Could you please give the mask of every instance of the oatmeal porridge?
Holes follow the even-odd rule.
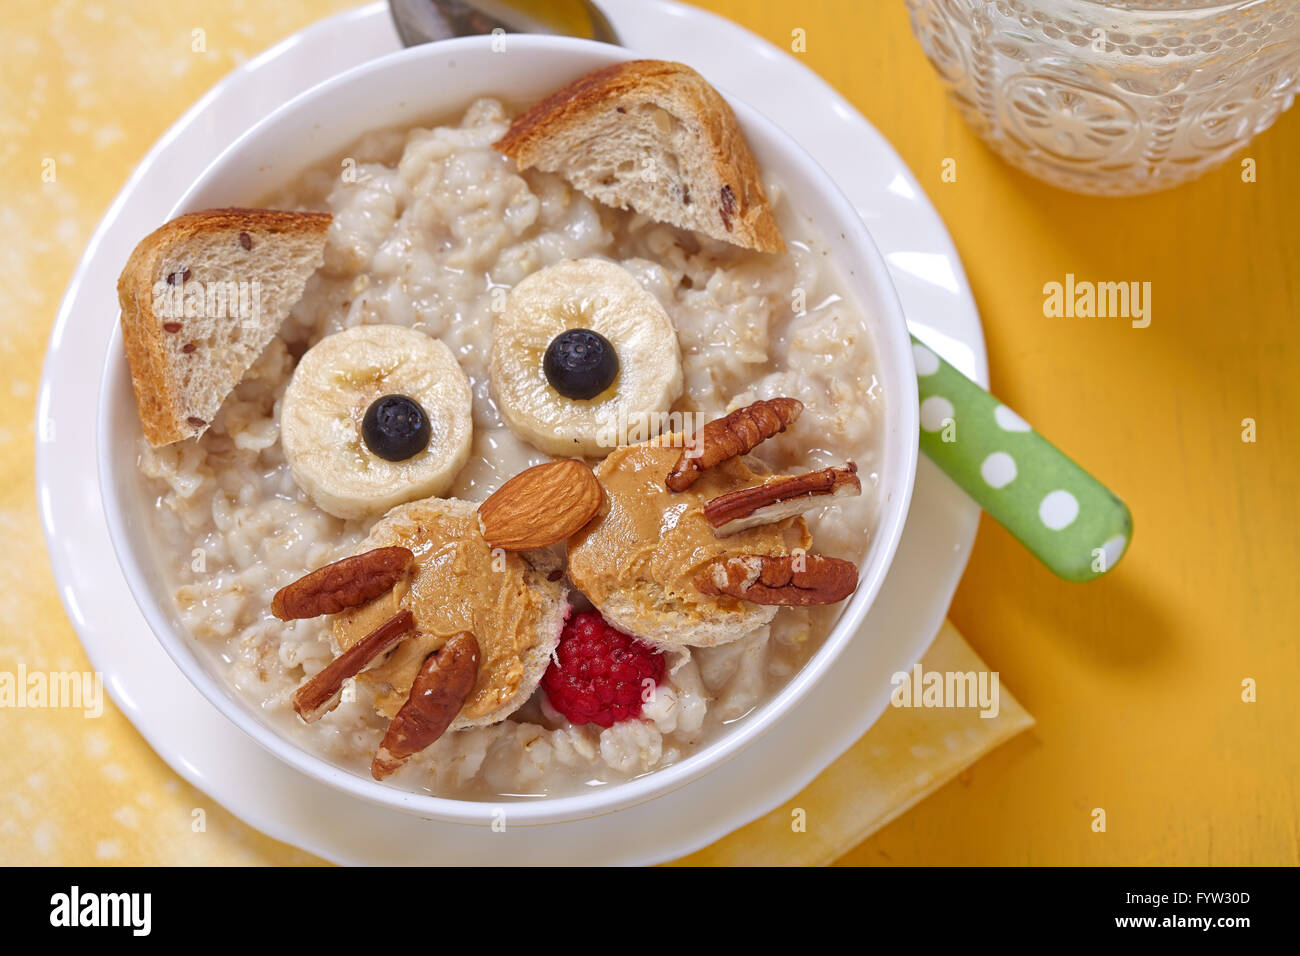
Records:
[[[494,322],[508,294],[536,272],[568,260],[605,259],[625,269],[671,321],[680,351],[680,394],[672,409],[711,419],[759,401],[788,395],[804,404],[799,423],[755,447],[747,461],[759,474],[804,472],[856,462],[862,494],[803,515],[816,552],[859,561],[867,550],[877,509],[883,406],[864,318],[841,296],[825,250],[778,183],[765,184],[788,249],[779,255],[755,252],[596,202],[554,173],[524,170],[492,148],[510,126],[511,114],[498,100],[480,99],[447,125],[371,132],[333,159],[309,170],[264,204],[275,209],[328,211],[333,214],[320,267],[286,320],[199,440],[142,448],[137,466],[156,494],[154,539],[182,622],[232,687],[294,742],[363,775],[386,729],[373,686],[359,680],[326,718],[304,725],[290,703],[296,688],[331,662],[339,648],[328,617],[281,622],[269,612],[276,592],[305,573],[359,551],[379,516],[338,517],[321,508],[296,480],[281,439],[282,404],[295,368],[308,350],[335,333],[364,326],[399,326],[443,342],[467,379],[472,431],[467,459],[450,463],[444,497],[480,503],[512,476],[552,457],[517,436],[497,404],[490,372]],[[564,794],[637,776],[686,758],[779,690],[820,645],[843,606],[780,607],[738,639],[708,647],[666,646],[661,679],[636,718],[605,726],[570,723],[539,689],[505,720],[451,730],[411,760],[392,784],[437,795],[476,799]],[[567,596],[579,613],[591,607],[575,587]],[[621,355],[625,369],[638,356]]]

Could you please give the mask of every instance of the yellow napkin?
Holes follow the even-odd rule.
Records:
[[[0,678],[19,670],[82,671],[90,666],[57,600],[39,529],[32,468],[35,402],[41,361],[59,298],[97,220],[144,151],[189,104],[239,62],[320,17],[352,5],[351,0],[289,0],[271,5],[251,0],[140,0],[128,5],[52,5],[43,0],[9,0],[0,53],[0,221],[8,241],[0,245],[0,519]],[[0,864],[303,864],[315,858],[269,839],[238,821],[172,773],[111,704],[95,719],[73,710],[0,708]],[[999,717],[983,721],[970,710],[893,710],[859,743],[789,805],[689,859],[689,863],[823,862],[835,857],[1030,722],[1004,689]],[[946,627],[925,661],[926,669],[983,669],[956,632]],[[791,831],[791,811],[806,810],[806,832]]]
[[[997,715],[982,717],[974,707],[890,707],[871,729],[799,794],[775,810],[704,849],[676,862],[680,865],[823,865],[831,862],[966,769],[981,756],[1032,725],[1034,720],[1009,691],[999,685]],[[950,622],[945,622],[920,664],[921,674],[982,673],[988,668]]]

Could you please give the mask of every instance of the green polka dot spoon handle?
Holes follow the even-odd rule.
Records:
[[[983,508],[1058,576],[1073,581],[1090,581],[1113,568],[1125,551],[1132,536],[1132,520],[1126,504],[1035,430],[1028,423],[913,337],[913,351],[918,377],[922,451]]]

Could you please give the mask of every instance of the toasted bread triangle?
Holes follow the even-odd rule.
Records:
[[[330,214],[227,208],[184,214],[161,227],[137,244],[117,282],[124,342],[144,435],[155,447],[203,434],[222,404],[275,335],[314,271],[321,265]]]
[[[639,60],[612,65],[579,78],[518,117],[494,148],[515,159],[520,169],[533,168],[561,174],[580,191],[609,206],[633,210],[651,218],[747,248],[780,253],[785,247],[762,185],[757,165],[727,102],[698,73],[684,65],[667,61]]]

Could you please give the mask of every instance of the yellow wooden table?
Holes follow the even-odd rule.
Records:
[[[1135,516],[1135,545],[1114,575],[1087,586],[1057,581],[1001,529],[985,521],[951,615],[969,641],[1038,719],[1038,724],[843,857],[843,863],[1215,864],[1300,862],[1297,827],[1300,571],[1300,421],[1300,244],[1297,237],[1300,112],[1288,115],[1250,147],[1258,181],[1244,184],[1235,165],[1171,193],[1130,200],[1094,200],[1053,190],[1001,164],[960,122],[910,35],[901,0],[790,3],[785,0],[707,0],[703,4],[789,49],[793,30],[804,31],[807,63],[843,92],[897,147],[945,218],[961,253],[985,322],[994,390],[1124,496]],[[55,606],[36,519],[30,464],[37,367],[60,294],[93,227],[137,160],[184,109],[234,65],[315,19],[352,5],[350,1],[135,0],[124,15],[116,4],[9,0],[0,50],[0,283],[7,315],[0,317],[1,455],[10,463],[0,484],[0,539],[29,555],[0,564],[0,650],[18,641],[10,628],[31,605]],[[117,799],[135,776],[170,774],[138,737],[105,759],[106,740],[130,735],[116,711],[90,732],[58,715],[20,740],[6,740],[0,785],[21,812],[52,778],[125,828],[140,828],[142,810]],[[1116,320],[1043,318],[1042,287],[1066,275],[1152,282],[1152,323],[1142,330]],[[188,817],[151,822],[169,860],[212,859],[200,841],[225,833],[225,861],[307,860],[256,837],[214,808],[204,835],[195,835]],[[123,861],[115,840],[47,831],[23,835],[66,861]],[[33,665],[66,670],[85,665],[68,623],[40,621],[45,658]],[[55,158],[64,189],[42,191],[41,163]],[[173,780],[167,814],[201,799]],[[190,51],[195,29],[205,30],[207,52]],[[945,159],[956,159],[957,182],[940,178]],[[1242,700],[1247,679],[1257,683],[1257,701]],[[1097,808],[1106,811],[1106,832],[1092,829]],[[1254,420],[1255,442],[1242,441],[1245,419]],[[0,820],[0,845],[18,827]]]

